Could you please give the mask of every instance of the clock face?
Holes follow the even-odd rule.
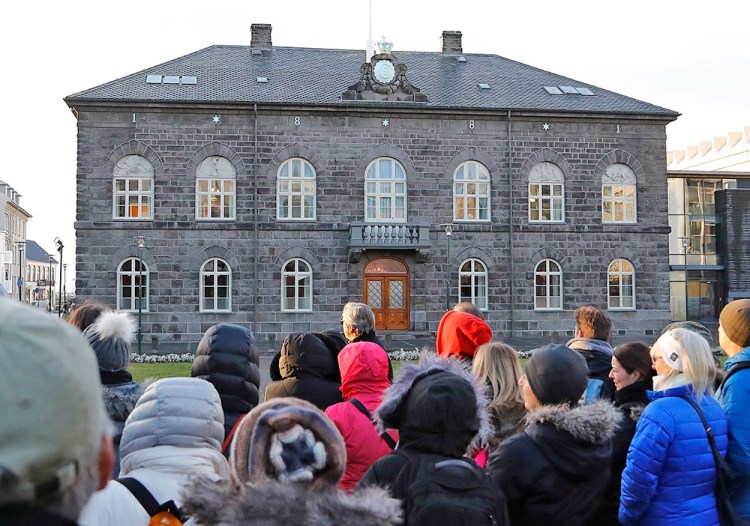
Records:
[[[395,75],[395,69],[393,65],[390,61],[386,60],[381,60],[376,63],[373,68],[374,75],[376,80],[381,83],[390,83],[394,79]]]

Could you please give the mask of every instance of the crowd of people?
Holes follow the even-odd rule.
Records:
[[[726,500],[742,524],[750,521],[750,375],[750,310],[750,300],[734,300],[720,312],[718,344],[727,358],[723,366],[713,353],[711,331],[693,321],[669,324],[651,347],[637,340],[611,346],[612,323],[606,312],[587,305],[576,310],[573,338],[565,344],[549,344],[535,350],[523,366],[515,349],[494,338],[483,312],[470,303],[460,303],[440,319],[434,352],[423,351],[419,362],[402,366],[395,376],[392,362],[376,334],[374,313],[366,304],[353,302],[343,306],[340,330],[289,334],[270,364],[271,383],[261,390],[260,357],[251,328],[223,323],[208,328],[197,348],[190,378],[168,378],[136,384],[128,370],[135,325],[129,315],[90,301],[81,305],[63,322],[7,298],[0,303],[0,525],[128,525],[423,525],[714,525],[727,524]],[[727,500],[716,496],[721,462],[733,470]]]

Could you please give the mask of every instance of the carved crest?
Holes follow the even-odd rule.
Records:
[[[427,102],[427,97],[407,79],[407,66],[399,62],[395,56],[389,53],[374,54],[370,62],[363,63],[360,67],[360,80],[355,84],[351,86],[342,95],[342,100],[389,100]],[[372,67],[380,61],[387,61],[392,64],[395,74],[390,82],[382,82],[377,79]]]

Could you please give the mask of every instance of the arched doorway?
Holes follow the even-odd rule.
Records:
[[[364,271],[364,300],[371,308],[375,314],[376,330],[409,330],[409,281],[408,268],[402,261],[392,258],[380,258],[369,262]]]

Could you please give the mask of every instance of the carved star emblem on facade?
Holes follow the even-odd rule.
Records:
[[[390,125],[389,119],[383,119],[382,124],[382,126],[387,127]]]
[[[221,117],[217,115],[214,115],[212,119],[213,121],[213,123],[219,123],[221,119]]]
[[[547,123],[545,121],[542,126],[543,130],[546,131],[550,130],[551,126]]]

